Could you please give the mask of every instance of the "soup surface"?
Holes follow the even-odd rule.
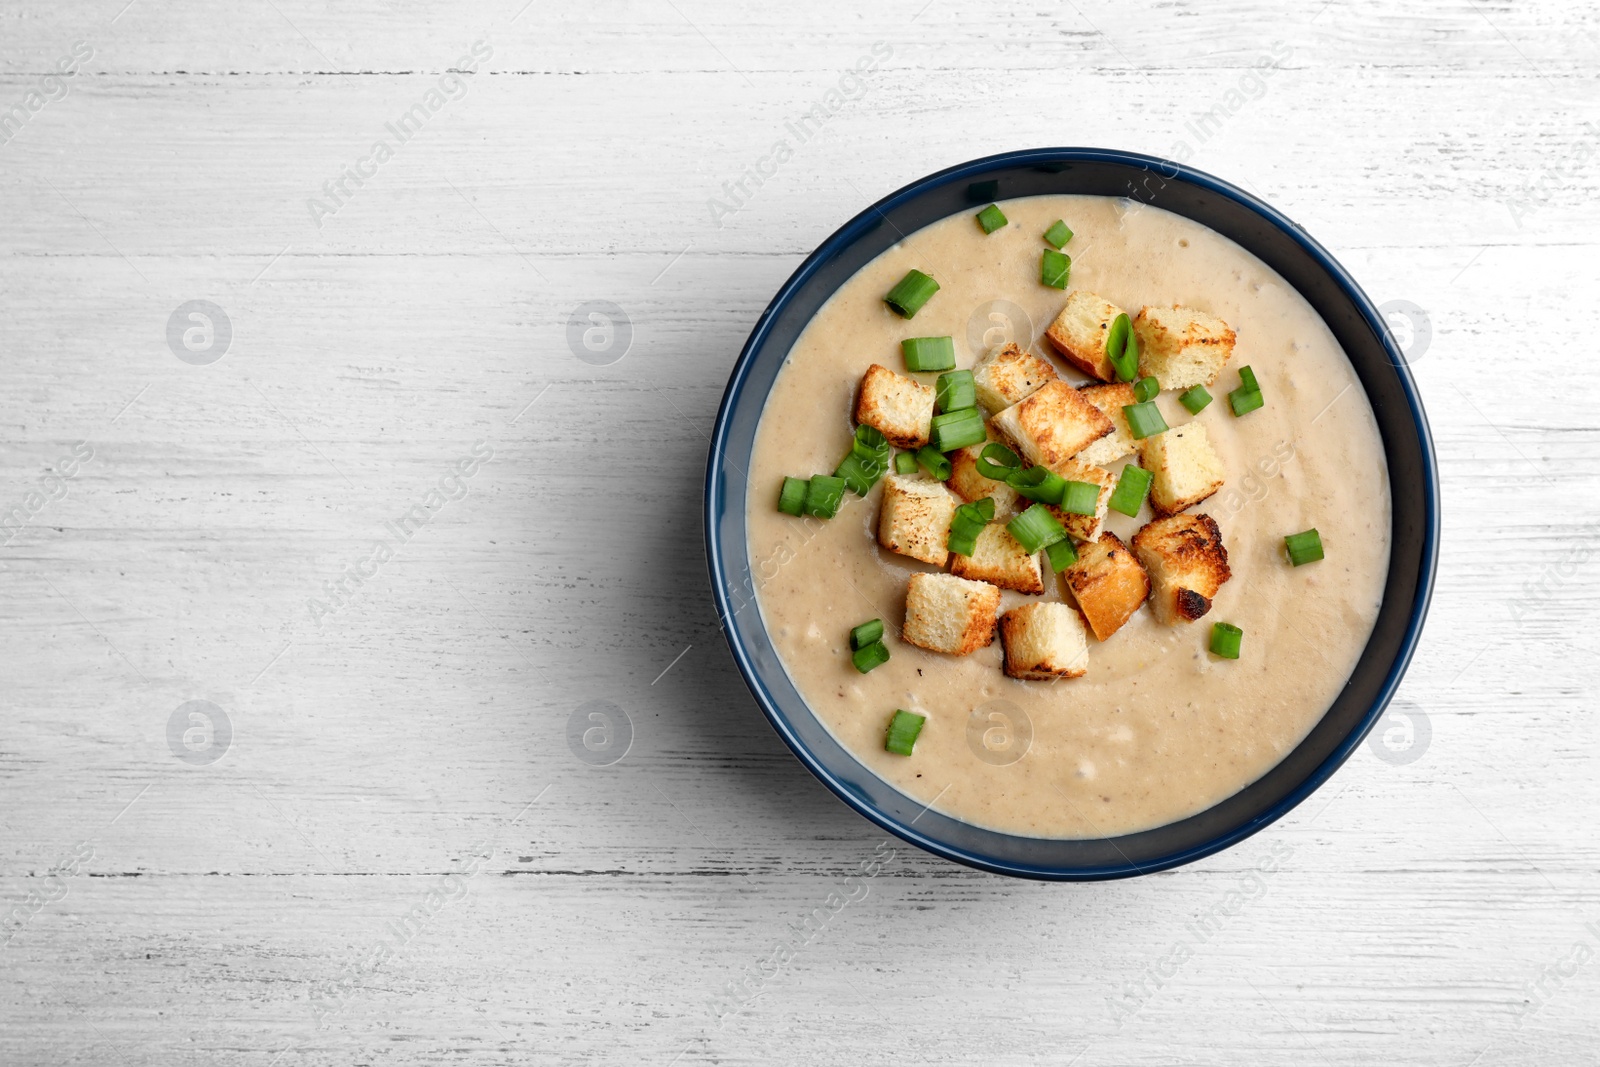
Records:
[[[1384,453],[1372,410],[1347,358],[1317,313],[1280,276],[1231,240],[1180,216],[1123,199],[1048,195],[1001,202],[1010,225],[986,236],[969,213],[950,217],[911,234],[865,266],[825,304],[797,341],[766,402],[750,467],[749,544],[760,610],[791,679],[818,718],[864,765],[911,797],[962,821],[1024,836],[1103,838],[1167,824],[1210,807],[1258,779],[1304,738],[1344,686],[1370,635],[1381,602],[1389,552],[1390,500]],[[1011,680],[1003,673],[1001,640],[962,658],[926,651],[899,640],[908,577],[935,568],[881,548],[875,539],[882,482],[865,499],[849,495],[833,520],[791,518],[775,508],[782,478],[831,472],[850,446],[855,387],[874,361],[904,374],[899,342],[905,337],[952,335],[960,368],[969,368],[990,345],[1013,340],[1050,360],[1065,381],[1084,383],[1042,336],[1067,294],[1039,283],[1040,235],[1059,217],[1070,225],[1071,289],[1089,289],[1133,313],[1145,305],[1184,304],[1223,318],[1237,333],[1237,348],[1210,390],[1216,400],[1194,417],[1167,391],[1156,400],[1170,427],[1201,421],[1228,473],[1225,487],[1190,512],[1209,514],[1220,526],[1233,574],[1199,622],[1167,627],[1145,606],[1103,644],[1090,636],[1087,675],[1053,682]],[[892,659],[864,676],[851,666],[849,629],[873,617],[883,618]],[[942,289],[908,322],[883,304],[883,295],[912,267],[933,275]],[[897,707],[928,717],[909,758],[884,751],[885,725]],[[1284,559],[1283,537],[1313,527],[1321,533],[1326,559],[1296,569]],[[1243,365],[1253,366],[1267,403],[1237,419],[1226,401]],[[1229,621],[1244,630],[1242,658],[1223,661],[1207,651],[1212,622]],[[1106,527],[1126,542],[1151,516],[1147,506],[1137,519],[1110,512]],[[1043,599],[1072,602],[1056,576],[1048,576]],[[1040,598],[1004,591],[1001,612]]]

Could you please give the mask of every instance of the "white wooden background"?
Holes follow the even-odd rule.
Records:
[[[1600,231],[1600,4],[1500,0],[965,4],[942,0],[735,5],[698,0],[429,4],[398,0],[9,0],[0,11],[0,108],[24,107],[0,154],[0,506],[27,524],[0,532],[0,1063],[19,1064],[677,1063],[1534,1064],[1593,1062],[1600,1037],[1600,844],[1594,836],[1600,421],[1592,344]],[[1002,880],[892,845],[802,770],[758,715],[714,627],[698,516],[706,437],[733,356],[771,293],[816,242],[871,200],[935,168],[1005,148],[1084,143],[1179,155],[1265,195],[1331,248],[1379,301],[1412,301],[1430,324],[1412,348],[1440,453],[1447,520],[1439,592],[1397,716],[1303,809],[1239,848],[1177,872],[1112,884],[1067,887]],[[319,228],[306,205],[481,40],[492,57]],[[317,619],[308,605],[451,472],[478,440],[494,457],[346,603]],[[633,726],[624,758],[600,767],[568,743],[575,711],[601,700]],[[167,320],[191,299],[220,305],[233,333],[215,362],[168,342]],[[568,345],[567,319],[595,299],[623,308],[632,340],[598,353]],[[890,53],[806,144],[785,131],[880,42]],[[720,221],[707,203],[782,140],[792,156]],[[90,56],[73,78],[44,80],[80,41]],[[54,477],[77,441],[93,456]],[[186,701],[221,710],[191,723]]]

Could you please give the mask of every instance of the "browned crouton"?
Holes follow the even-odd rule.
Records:
[[[1085,515],[1068,512],[1055,505],[1045,505],[1049,511],[1074,539],[1093,541],[1100,537],[1108,510],[1109,501],[1114,491],[1117,479],[1110,472],[1077,459],[1068,459],[1050,465],[1051,470],[1067,480],[1097,484],[1099,488],[1095,515]]]
[[[1113,432],[1113,424],[1097,407],[1066,382],[1058,379],[1047,384],[1025,399],[995,414],[991,424],[1002,434],[1031,462],[1048,466],[1072,457],[1091,443]]]
[[[872,364],[863,377],[855,412],[855,421],[878,429],[892,445],[905,449],[914,449],[928,444],[935,402],[935,390],[878,364]]]
[[[878,542],[886,549],[938,566],[943,566],[948,558],[947,541],[949,529],[959,501],[940,483],[909,476],[892,475],[885,479],[878,531]]]
[[[1005,673],[1011,677],[1024,680],[1045,680],[1081,677],[1087,672],[1088,656],[1083,622],[1077,611],[1068,605],[1056,602],[1038,602],[1008,611],[1001,619],[1000,626],[1005,654]]]
[[[978,402],[991,414],[1021,401],[1058,376],[1053,366],[1044,359],[1023,351],[1014,342],[992,348],[984,354],[972,368]]]
[[[906,642],[929,650],[964,656],[992,642],[1000,600],[1000,590],[995,586],[946,574],[919,573],[911,576],[907,593],[905,623],[901,635]]]
[[[1078,560],[1066,568],[1062,575],[1098,640],[1105,641],[1120,628],[1145,601],[1150,591],[1150,578],[1129,547],[1108,530],[1096,541],[1078,545]]]
[[[1236,333],[1222,320],[1190,307],[1144,307],[1132,322],[1140,343],[1139,371],[1142,376],[1154,376],[1165,390],[1184,390],[1197,385],[1208,386],[1213,383],[1231,355],[1236,341]]]
[[[1046,332],[1046,336],[1069,362],[1084,373],[1106,382],[1115,381],[1117,376],[1106,352],[1106,341],[1111,325],[1122,309],[1097,295],[1083,290],[1077,290],[1069,294],[1065,306]]]
[[[1197,420],[1146,438],[1139,442],[1141,465],[1153,473],[1149,502],[1157,515],[1171,515],[1181,512],[1213,495],[1224,483],[1224,466],[1211,446],[1205,425]]]
[[[1133,546],[1153,582],[1152,607],[1161,621],[1170,625],[1199,619],[1207,613],[1218,590],[1231,576],[1227,554],[1218,525],[1209,515],[1188,513],[1151,521],[1134,535]]]
[[[1108,468],[1114,462],[1135,452],[1138,442],[1132,435],[1123,407],[1137,403],[1133,385],[1128,383],[1115,383],[1084,386],[1078,391],[1110,419],[1114,428],[1112,433],[1094,442],[1081,451],[1076,458],[1081,461]]]
[[[987,524],[978,536],[971,556],[950,553],[951,573],[960,577],[987,582],[999,587],[1033,595],[1042,594],[1044,590],[1041,569],[1037,553],[1028,553],[1001,522]]]

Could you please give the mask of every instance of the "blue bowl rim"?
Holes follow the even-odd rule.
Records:
[[[849,807],[884,830],[934,855],[991,873],[1057,881],[1097,881],[1153,873],[1193,862],[1239,843],[1285,816],[1324,784],[1366,738],[1394,696],[1418,644],[1435,583],[1440,543],[1440,497],[1436,455],[1430,428],[1403,352],[1376,306],[1344,267],[1300,226],[1264,201],[1213,175],[1160,157],[1119,150],[1084,147],[1052,147],[1005,152],[960,163],[912,182],[868,206],[828,237],[792,274],[765,308],[737,358],[717,413],[707,461],[703,517],[711,584],[719,621],[733,618],[719,528],[716,484],[722,473],[730,415],[776,314],[825,262],[857,239],[890,209],[942,185],[974,179],[995,168],[1085,162],[1118,164],[1156,170],[1166,179],[1184,181],[1231,199],[1259,215],[1301,246],[1340,288],[1382,342],[1405,395],[1418,437],[1425,484],[1424,559],[1404,637],[1376,698],[1361,721],[1309,776],[1261,815],[1207,841],[1149,862],[1066,869],[1005,862],[938,841],[862,802],[797,737],[754,666],[733,625],[721,627],[742,677],[775,731],[806,768]]]

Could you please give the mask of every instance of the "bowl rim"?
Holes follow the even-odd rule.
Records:
[[[1259,198],[1207,172],[1155,156],[1120,150],[1086,147],[1049,147],[1004,152],[959,163],[907,184],[863,209],[824,240],[793,272],[764,309],[735,362],[717,412],[707,460],[703,504],[708,569],[720,625],[738,669],[767,720],[800,762],[839,799],[878,827],[930,853],[986,872],[1051,881],[1096,881],[1153,873],[1190,863],[1237,844],[1284,817],[1326,782],[1365,740],[1390,703],[1418,645],[1434,587],[1440,547],[1440,499],[1436,452],[1428,422],[1404,354],[1384,318],[1358,283],[1328,251],[1295,222]],[[777,706],[734,627],[718,513],[717,484],[723,473],[730,416],[777,314],[822,265],[861,236],[892,208],[942,186],[972,179],[997,168],[1065,163],[1110,163],[1158,171],[1167,180],[1184,181],[1230,199],[1258,215],[1299,245],[1330,277],[1379,338],[1399,379],[1418,436],[1424,485],[1425,522],[1422,566],[1402,642],[1377,694],[1362,720],[1303,781],[1255,818],[1203,842],[1145,863],[1116,863],[1090,868],[1061,868],[1002,861],[940,841],[858,799],[794,732],[784,711]]]

